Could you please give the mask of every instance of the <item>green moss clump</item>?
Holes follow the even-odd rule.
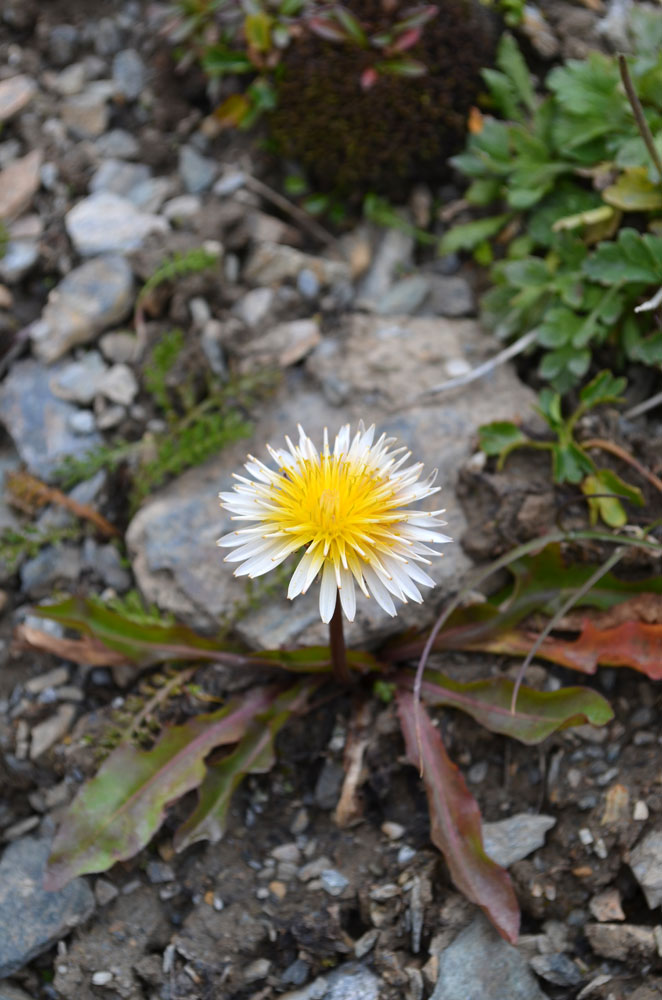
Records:
[[[406,54],[425,64],[428,73],[416,78],[382,74],[371,89],[361,90],[360,74],[380,58],[373,49],[326,41],[308,34],[292,43],[284,54],[277,84],[277,107],[270,116],[270,133],[280,155],[301,163],[318,190],[332,191],[345,197],[373,192],[395,199],[404,197],[414,181],[438,182],[448,176],[447,159],[463,146],[468,112],[481,90],[480,70],[493,63],[497,32],[496,17],[474,0],[440,0],[438,15],[424,27],[421,41]],[[388,29],[409,7],[401,3],[387,15],[380,0],[360,0],[350,8],[369,34]]]

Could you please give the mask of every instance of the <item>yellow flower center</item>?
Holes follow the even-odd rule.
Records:
[[[343,457],[321,456],[319,462],[306,460],[284,471],[277,485],[269,488],[270,512],[269,523],[278,531],[289,535],[302,546],[322,546],[324,556],[335,564],[347,565],[347,557],[354,553],[369,559],[370,553],[387,547],[395,536],[390,529],[393,522],[402,520],[402,512],[396,513],[393,486],[387,479],[365,465],[349,461]]]

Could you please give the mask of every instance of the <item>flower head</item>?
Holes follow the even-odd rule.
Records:
[[[444,510],[426,511],[406,508],[440,490],[433,485],[436,472],[420,483],[423,463],[406,466],[411,453],[402,447],[392,451],[394,440],[383,435],[374,443],[375,425],[366,430],[362,423],[352,439],[349,423],[340,429],[331,452],[326,430],[321,454],[299,425],[299,444],[295,446],[287,437],[287,449],[267,449],[278,467],[275,471],[250,455],[245,467],[252,478],[237,475],[234,492],[220,494],[221,505],[233,514],[233,520],[254,523],[223,536],[217,544],[231,549],[225,560],[240,563],[234,575],[255,578],[278,566],[290,553],[306,548],[290,580],[288,594],[289,599],[306,592],[321,571],[320,612],[323,622],[331,621],[338,593],[345,616],[353,622],[356,608],[356,584],[368,598],[371,594],[389,615],[397,614],[393,599],[423,601],[417,585],[434,586],[434,581],[422,567],[430,563],[429,557],[442,555],[428,545],[452,541],[436,529],[446,523],[438,518]]]

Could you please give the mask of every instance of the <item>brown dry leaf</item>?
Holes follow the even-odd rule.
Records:
[[[374,705],[368,701],[361,704],[352,717],[345,746],[343,764],[345,771],[345,777],[340,797],[334,815],[335,821],[339,827],[344,828],[360,819],[364,810],[358,791],[364,779],[363,759],[368,744],[374,716]]]
[[[118,686],[125,687],[136,674],[136,668],[122,654],[107,647],[99,640],[89,636],[78,639],[67,639],[54,636],[30,626],[18,625],[14,632],[13,645],[16,650],[38,650],[90,667],[100,666],[109,667]]]
[[[100,514],[88,505],[79,503],[61,491],[44,483],[37,478],[24,471],[6,473],[5,484],[11,504],[26,513],[32,514],[41,507],[53,503],[63,507],[79,518],[90,521],[104,536],[119,536],[119,530]]]
[[[584,623],[588,616],[594,626],[601,629],[616,627],[625,623],[636,621],[648,624],[662,624],[662,594],[650,593],[640,593],[604,611],[593,610],[588,615],[586,609],[573,611],[562,618],[557,627],[559,631],[581,631]]]

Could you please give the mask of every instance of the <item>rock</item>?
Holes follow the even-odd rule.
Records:
[[[145,180],[133,187],[127,195],[128,199],[137,207],[148,213],[158,212],[166,198],[172,194],[174,183],[172,178],[166,177],[153,177]]]
[[[105,586],[110,587],[118,593],[124,593],[131,585],[131,575],[123,565],[121,557],[115,546],[110,543],[103,545],[99,545],[91,538],[86,538],[83,548],[83,567],[92,570]]]
[[[99,341],[99,345],[102,353],[106,360],[115,363],[131,363],[135,361],[137,357],[138,345],[136,335],[130,332],[122,331],[113,331],[102,336]]]
[[[328,975],[316,978],[312,983],[302,989],[289,992],[281,995],[281,1000],[379,1000],[380,992],[380,983],[378,979],[369,969],[358,963],[348,963],[341,966]]]
[[[111,158],[103,161],[99,166],[90,180],[89,191],[93,193],[104,191],[114,193],[131,199],[131,193],[137,186],[151,178],[151,169],[143,164],[130,163],[117,159]]]
[[[131,270],[125,259],[115,254],[107,254],[86,263],[70,272],[50,294],[40,321],[33,326],[32,335],[35,353],[41,360],[50,363],[58,359],[73,347],[91,341],[98,333],[126,317],[133,305],[133,279]]]
[[[239,319],[247,326],[253,330],[266,320],[273,306],[275,294],[271,288],[257,288],[248,292],[233,305],[232,314]]]
[[[301,270],[306,269],[312,272],[321,284],[326,285],[351,278],[348,263],[310,255],[284,244],[269,242],[263,242],[254,249],[245,265],[244,278],[251,283],[258,285],[278,284],[288,279],[296,280]]]
[[[246,179],[246,174],[242,171],[230,170],[226,172],[217,180],[212,189],[214,194],[219,197],[226,197],[235,193],[244,186]]]
[[[190,194],[199,194],[209,189],[218,173],[218,162],[203,156],[193,145],[185,145],[180,148],[178,170],[186,191]]]
[[[103,17],[95,24],[88,24],[90,35],[93,42],[95,51],[98,56],[104,57],[113,56],[120,49],[122,42],[119,27],[114,18],[110,17]]]
[[[300,361],[310,353],[322,340],[318,325],[314,320],[302,319],[278,324],[270,329],[264,335],[239,344],[238,353],[241,359],[239,367],[241,372],[259,371],[268,368],[278,367],[285,368]]]
[[[40,150],[34,150],[25,156],[15,160],[0,172],[0,220],[8,222],[17,217],[29,207],[40,184],[40,171],[42,160],[42,154]]]
[[[15,362],[0,389],[0,416],[29,472],[47,481],[66,455],[81,456],[100,442],[99,435],[91,435],[83,439],[72,433],[69,426],[69,419],[76,410],[72,405],[55,397],[50,388],[50,379],[57,374],[57,369],[49,369],[32,359]]]
[[[393,284],[380,299],[372,304],[372,311],[382,316],[413,314],[424,301],[428,293],[430,284],[426,275],[414,274]]]
[[[57,589],[71,590],[76,587],[80,574],[81,562],[79,549],[72,545],[61,543],[44,547],[33,557],[25,561],[20,570],[21,585],[25,593],[34,598],[47,596]],[[90,441],[88,436],[85,441]]]
[[[650,960],[658,954],[658,948],[655,928],[621,923],[616,924],[602,923],[585,925],[584,931],[592,950],[597,954],[603,957],[623,961],[634,960],[638,962]]]
[[[14,985],[7,981],[2,981],[0,984],[0,1000],[34,1000],[34,998],[29,996],[24,990],[15,985]]]
[[[25,74],[20,74],[0,81],[0,122],[6,122],[26,108],[33,98],[37,90],[37,85],[33,78]]]
[[[127,199],[109,192],[99,192],[82,200],[67,213],[65,220],[67,231],[77,251],[84,257],[107,253],[127,253],[138,249],[149,234],[156,231],[163,232],[168,229],[167,221],[158,216],[140,211]]]
[[[77,878],[56,892],[47,892],[41,887],[51,842],[30,837],[12,843],[5,851],[0,862],[0,976],[10,976],[62,938],[71,933],[71,929],[87,919],[94,910],[94,899],[85,879]]]
[[[419,311],[419,315],[437,315],[449,317],[460,317],[473,314],[476,310],[475,300],[470,284],[465,278],[458,276],[431,275],[427,275],[429,286],[428,294],[422,307]]]
[[[107,102],[108,96],[105,90],[92,85],[85,91],[71,97],[61,104],[61,114],[62,120],[74,137],[78,139],[93,139],[99,137],[106,131],[109,119],[109,111]]]
[[[76,48],[79,40],[79,31],[74,25],[62,24],[53,27],[50,31],[48,39],[48,51],[51,62],[57,66],[66,66],[72,63],[75,57]]]
[[[325,869],[321,872],[320,879],[322,887],[330,896],[340,896],[349,885],[349,880],[341,873],[334,869]]]
[[[381,235],[379,245],[368,270],[361,282],[358,291],[358,304],[360,308],[374,308],[388,292],[397,273],[412,264],[414,241],[411,236],[397,229],[389,229]]]
[[[270,960],[265,958],[253,960],[244,970],[243,974],[245,983],[251,983],[265,980],[269,973],[272,965]]]
[[[69,97],[78,94],[83,90],[87,78],[84,63],[73,63],[58,74],[48,75],[48,88],[63,96]]]
[[[213,543],[232,523],[218,507],[217,492],[231,486],[233,472],[240,472],[247,452],[266,458],[266,443],[280,442],[301,423],[314,440],[320,440],[325,425],[332,433],[345,422],[375,421],[381,430],[398,438],[428,469],[440,468],[441,505],[447,505],[448,534],[459,540],[467,524],[452,491],[458,467],[470,452],[479,425],[489,420],[512,419],[527,413],[536,397],[520,384],[509,366],[503,366],[486,380],[464,388],[449,404],[447,395],[421,405],[420,390],[444,380],[445,365],[450,358],[468,357],[476,364],[494,350],[492,342],[473,321],[416,319],[386,321],[367,316],[352,316],[348,321],[350,336],[338,342],[327,337],[306,361],[306,367],[324,387],[330,376],[337,375],[347,384],[346,403],[334,406],[296,371],[286,378],[280,391],[263,407],[251,439],[231,447],[204,466],[190,471],[146,503],[130,524],[127,537],[137,583],[147,599],[200,627],[216,628],[225,611],[240,599],[243,589]],[[313,587],[308,594],[293,602],[273,597],[237,623],[240,634],[252,645],[272,648],[286,643],[327,641],[319,617],[317,589]],[[425,603],[399,606],[397,619],[389,619],[374,602],[359,598],[356,622],[347,628],[348,641],[358,644],[415,625],[422,627],[435,620],[435,594],[427,590]],[[444,546],[444,558],[433,561],[429,571],[441,588],[456,590],[472,565],[458,544]]]
[[[95,897],[98,905],[103,906],[116,899],[119,894],[117,887],[104,878],[98,878],[95,883],[94,890]]]
[[[499,865],[506,868],[544,845],[546,833],[556,825],[556,818],[540,814],[524,814],[517,814],[500,821],[489,823],[484,823],[482,828],[484,848],[489,857]]]
[[[26,276],[39,260],[39,248],[37,244],[31,241],[10,239],[6,245],[4,253],[0,260],[0,277],[9,284],[14,284],[19,282]]]
[[[51,389],[58,398],[71,402],[85,405],[91,403],[98,390],[99,382],[108,369],[98,351],[89,351],[80,360],[69,363],[59,368],[58,374],[51,379],[50,384]]]
[[[138,52],[133,49],[126,49],[115,54],[112,65],[112,78],[115,85],[115,94],[129,101],[136,100],[141,94],[145,86],[146,76],[146,71],[144,63]]]
[[[311,269],[304,267],[297,276],[297,288],[302,297],[310,301],[316,300],[320,291],[320,283],[316,275]]]
[[[140,147],[136,139],[128,132],[122,129],[115,129],[101,135],[95,142],[96,149],[101,156],[109,158],[126,159],[134,159],[139,155]]]
[[[505,942],[481,914],[472,921],[439,956],[437,981],[430,1000],[505,1000],[546,1000],[527,964],[516,948]]]
[[[576,964],[564,953],[535,955],[530,961],[531,966],[537,975],[554,985],[570,987],[577,986],[582,982],[583,976]]]
[[[202,206],[201,200],[197,195],[191,194],[174,197],[163,205],[161,212],[165,218],[174,223],[180,223],[196,216],[200,213]]]
[[[603,891],[592,898],[589,903],[589,908],[592,915],[600,922],[622,921],[626,919],[622,907],[621,894],[617,888],[611,888]]]
[[[73,721],[76,711],[75,706],[68,704],[61,704],[54,714],[35,726],[32,731],[30,758],[35,761],[45,753],[67,733]]]
[[[138,394],[139,388],[136,378],[132,369],[127,364],[116,364],[105,373],[98,383],[98,393],[113,403],[125,406],[130,405]]]
[[[630,852],[629,864],[637,881],[642,889],[648,905],[652,909],[662,904],[662,830],[654,830],[646,833]]]

